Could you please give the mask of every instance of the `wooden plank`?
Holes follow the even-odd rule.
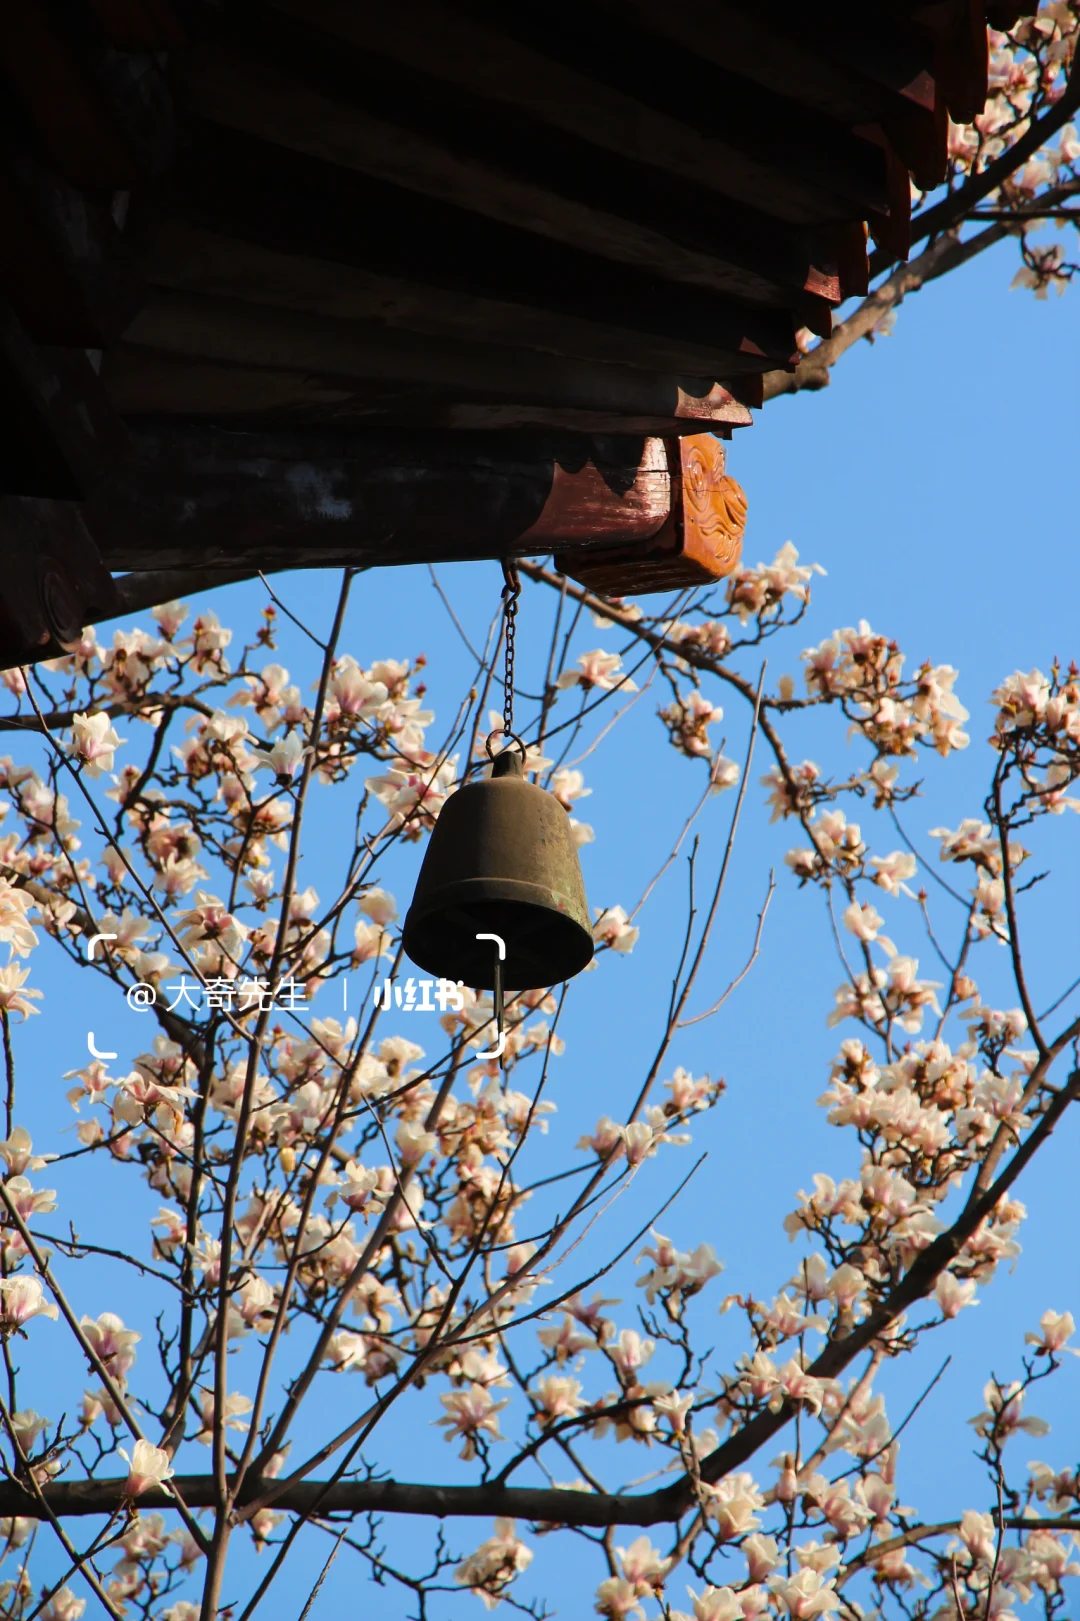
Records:
[[[766,9],[748,8],[737,0],[681,0],[677,6],[656,6],[652,0],[595,0],[611,17],[628,15],[642,24],[758,84],[851,127],[880,122],[923,187],[935,184],[938,126],[933,108],[925,105],[927,89],[908,41],[899,33],[888,52],[879,51],[875,42],[856,38],[843,45],[844,29],[823,36],[820,18],[794,6],[774,5]],[[898,88],[892,81],[899,77],[908,81]]]
[[[345,321],[367,322],[430,336],[472,339],[600,363],[614,363],[654,372],[709,373],[718,377],[742,372],[750,361],[734,347],[725,347],[706,329],[697,340],[645,332],[598,319],[593,321],[507,299],[486,298],[397,276],[381,275],[314,256],[279,252],[265,246],[205,228],[177,216],[159,219],[139,264],[148,283],[175,291],[244,299],[247,303],[307,312]]]
[[[513,75],[499,71],[499,40],[493,41],[490,78],[505,87],[501,101],[417,67],[415,47],[399,39],[398,59],[368,49],[366,18],[347,39],[314,28],[305,12],[299,17],[259,0],[235,0],[229,19],[241,31],[246,17],[256,20],[260,50],[315,89],[341,97],[401,131],[421,137],[483,174],[493,170],[511,181],[650,230],[678,247],[717,258],[796,294],[807,293],[839,302],[832,228],[811,229],[773,218],[745,188],[737,200],[703,184],[700,176],[673,172],[652,158],[645,143],[628,153],[623,140],[593,141],[553,117],[546,119],[528,106],[528,76],[515,99]],[[737,166],[754,147],[746,129],[731,130],[730,162]],[[845,204],[834,194],[828,221],[845,212]],[[457,39],[460,16],[448,18],[447,37]],[[423,33],[427,14],[420,14],[408,34]],[[765,178],[762,165],[756,165],[759,193]],[[589,98],[589,80],[574,88]],[[566,102],[553,98],[552,114]],[[355,12],[338,12],[343,22]],[[790,177],[790,147],[785,160]]]
[[[359,11],[349,0],[271,0],[272,9],[287,15],[299,39],[329,38],[339,69],[357,78],[364,68],[394,65],[393,91],[402,116],[434,115],[457,134],[460,119],[448,120],[438,91],[450,87],[483,101],[491,124],[501,117],[518,126],[526,119],[535,150],[544,152],[544,129],[560,131],[636,164],[662,188],[665,174],[796,225],[828,224],[867,203],[885,204],[881,183],[875,188],[865,169],[852,176],[820,149],[804,113],[797,146],[776,123],[780,109],[757,107],[752,130],[746,127],[745,107],[731,106],[718,86],[708,129],[695,128],[697,99],[688,85],[674,87],[678,117],[649,103],[664,100],[662,60],[635,78],[644,100],[508,35],[504,27],[488,26],[436,0],[414,0],[407,9],[380,6]]]
[[[0,439],[0,490],[13,495],[77,499],[86,494],[106,473],[127,447],[127,436],[86,357],[79,350],[40,349],[29,340],[10,306],[0,299],[0,417],[6,428]]]
[[[601,412],[612,418],[648,416],[668,420],[683,417],[741,424],[750,420],[744,407],[732,409],[725,395],[713,397],[714,379],[688,376],[655,376],[639,369],[598,364],[492,343],[432,337],[368,322],[346,321],[301,311],[276,309],[243,301],[154,288],[126,333],[126,342],[160,353],[163,383],[167,389],[169,354],[215,361],[250,371],[296,372],[298,385],[305,390],[310,376],[334,380],[361,415],[371,415],[371,385],[388,386],[410,416],[442,398],[468,406],[515,406],[528,422],[531,407]],[[116,406],[126,414],[146,409],[124,394],[116,369],[117,350],[104,374]],[[204,402],[201,413],[211,417],[222,408],[212,393]]]
[[[0,77],[24,106],[46,150],[62,174],[75,185],[106,189],[130,189],[139,179],[138,164],[85,63],[53,17],[44,0],[19,0],[18,4],[5,6],[0,21]]]
[[[369,377],[343,376],[340,361],[325,370],[190,356],[125,342],[107,354],[102,376],[114,405],[126,416],[181,416],[266,426],[331,420],[354,425],[462,428],[562,427],[579,432],[680,434],[708,424],[720,433],[751,424],[750,411],[721,385],[700,383],[689,389],[673,378],[657,379],[638,372],[631,379],[566,376],[567,363],[561,361],[549,385],[527,377],[516,383],[503,372],[478,382],[476,359],[472,352],[459,358],[457,387],[449,376],[431,376],[438,368],[420,344],[407,353],[397,347],[381,355],[369,348],[352,369],[368,369]],[[443,372],[451,356],[439,355]]]
[[[125,243],[114,222],[106,199],[71,186],[25,154],[0,161],[0,292],[8,298],[29,335],[40,342],[67,346],[101,348],[112,342],[127,325],[142,299],[142,283],[134,264],[131,243]]]
[[[664,448],[639,435],[597,440],[566,434],[346,434],[326,431],[239,433],[188,424],[134,424],[137,455],[87,502],[83,511],[106,561],[114,569],[338,566],[344,562],[384,565],[530,554],[557,542],[572,547],[646,539],[661,526],[670,510],[671,482]],[[549,505],[558,466],[560,483],[555,502]]]
[[[275,64],[256,62],[249,51],[216,44],[192,48],[176,60],[177,94],[183,106],[194,114],[426,196],[442,200],[532,234],[541,235],[603,259],[632,266],[643,274],[695,286],[765,306],[784,307],[791,283],[780,273],[749,269],[725,254],[722,241],[709,253],[690,248],[629,218],[551,191],[503,172],[494,161],[464,160],[446,146],[373,115],[342,97],[317,91]]]
[[[695,286],[666,283],[629,268],[480,216],[438,199],[422,197],[350,170],[202,120],[186,121],[186,145],[174,172],[170,207],[190,219],[280,251],[312,256],[394,278],[619,327],[641,334],[724,347],[742,357],[739,370],[752,371],[795,364],[794,323],[790,312],[743,307]]]
[[[117,49],[131,52],[173,50],[185,44],[189,36],[181,17],[169,0],[84,0],[106,36]]]

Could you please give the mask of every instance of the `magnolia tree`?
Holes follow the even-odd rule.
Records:
[[[1080,1091],[1076,1000],[1030,981],[1020,935],[1030,855],[1080,775],[1080,687],[1074,667],[1008,676],[994,693],[983,808],[935,831],[959,943],[949,956],[901,829],[923,750],[949,756],[970,744],[949,665],[908,669],[896,643],[860,624],[802,652],[802,678],[766,679],[762,645],[800,633],[813,573],[791,548],[659,613],[592,596],[539,564],[523,564],[531,625],[550,615],[546,663],[523,676],[518,719],[532,775],[572,813],[589,790],[578,762],[619,746],[619,715],[660,695],[657,766],[688,804],[680,856],[657,861],[659,882],[707,869],[708,827],[721,826],[709,880],[670,943],[671,986],[658,999],[655,1053],[590,1067],[598,1118],[581,1140],[561,1132],[556,1105],[576,1062],[557,1031],[561,1010],[633,951],[649,914],[611,904],[596,917],[597,976],[508,998],[506,1052],[494,1060],[490,997],[419,977],[404,959],[385,863],[415,867],[447,796],[482,771],[499,666],[497,617],[468,695],[434,702],[429,670],[341,645],[350,575],[303,671],[274,663],[275,607],[244,637],[176,602],[49,665],[10,673],[0,866],[0,1008],[6,1075],[0,1298],[1,1615],[66,1621],[88,1612],[180,1621],[279,1613],[275,1579],[298,1561],[307,1616],[335,1556],[402,1592],[400,1608],[423,1618],[474,1603],[543,1615],[544,1570],[572,1538],[597,1564],[577,1606],[611,1618],[934,1617],[1065,1616],[1080,1517],[1080,1471],[1065,1457],[1029,1463],[1010,1441],[1045,1432],[1027,1397],[1062,1366],[1074,1323],[1060,1299],[1016,1333],[1013,1370],[989,1381],[973,1425],[986,1483],[944,1521],[921,1519],[880,1384],[897,1358],[922,1359],[1020,1247],[1019,1179]],[[741,821],[764,809],[792,831],[782,881],[823,904],[839,950],[835,1060],[811,1088],[838,1134],[832,1166],[791,1199],[791,1272],[724,1299],[713,1232],[681,1251],[633,1183],[657,1159],[681,1178],[689,1139],[705,1139],[724,1085],[679,1063],[687,1026],[728,1016],[729,996],[758,956],[771,888],[733,983],[717,984],[708,951]],[[145,1050],[94,1059],[52,1086],[48,1141],[33,1140],[20,1109],[48,954],[63,953],[114,1002],[143,1008]],[[828,724],[853,737],[842,776],[803,758],[798,733]],[[583,1241],[621,1190],[622,1227],[598,1265]],[[979,993],[984,958],[1009,962],[1014,989],[999,1008]],[[718,1308],[741,1321],[742,1354],[711,1354]],[[323,895],[297,879],[305,839],[320,840]],[[98,1167],[108,1195],[88,1211],[65,1190]],[[723,702],[747,748],[727,760],[714,740]],[[25,1399],[36,1363],[50,1366],[47,1413]],[[428,1005],[423,1051],[408,1009]],[[398,1515],[413,1534],[386,1541]]]

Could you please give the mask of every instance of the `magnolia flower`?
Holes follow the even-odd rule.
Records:
[[[644,1617],[645,1612],[639,1601],[639,1596],[635,1585],[623,1577],[609,1577],[597,1587],[595,1607],[597,1613],[614,1621],[623,1621],[631,1615]]]
[[[43,993],[35,989],[23,989],[30,972],[29,968],[21,969],[14,963],[10,963],[5,967],[0,967],[0,1008],[10,1013],[19,1013],[24,1018],[41,1011],[32,1005],[32,1001],[42,999]]]
[[[740,778],[740,768],[738,764],[722,755],[717,755],[712,762],[710,769],[710,793],[715,794],[722,792],[736,785]]]
[[[38,936],[26,921],[26,913],[36,904],[33,898],[26,890],[16,887],[5,878],[0,876],[0,942],[10,944],[11,954],[26,957],[38,942]]]
[[[224,1427],[243,1432],[249,1428],[244,1416],[252,1410],[252,1400],[234,1391],[226,1395]],[[213,1429],[216,1409],[214,1396],[211,1391],[199,1391],[198,1401],[202,1426],[193,1439],[205,1445],[211,1445],[213,1441]]]
[[[554,772],[548,783],[548,791],[569,811],[575,801],[591,794],[593,790],[585,786],[583,774],[580,770],[563,767]]]
[[[914,855],[901,851],[895,851],[884,857],[872,856],[869,864],[876,869],[873,881],[889,894],[902,893],[912,898],[913,893],[904,881],[914,876],[917,870],[917,861]]]
[[[682,1393],[673,1392],[654,1398],[652,1405],[656,1413],[667,1419],[674,1434],[685,1434],[687,1415],[693,1406],[695,1398],[692,1392]]]
[[[825,1581],[815,1569],[803,1568],[791,1579],[775,1574],[768,1579],[768,1586],[787,1614],[795,1621],[804,1621],[839,1608],[840,1601],[831,1579]]]
[[[628,692],[638,691],[636,685],[628,676],[620,676],[621,657],[598,648],[578,656],[578,670],[565,669],[558,678],[555,686],[561,690],[578,685],[587,692],[592,689],[611,690],[616,687]]]
[[[112,1377],[124,1377],[135,1362],[134,1346],[141,1340],[141,1334],[125,1327],[122,1319],[116,1313],[104,1312],[95,1320],[85,1315],[80,1324],[84,1336]]]
[[[330,718],[335,721],[354,721],[371,717],[387,703],[389,694],[387,685],[381,680],[369,679],[350,655],[344,655],[336,664],[330,687]]]
[[[0,1142],[0,1154],[7,1165],[9,1173],[13,1176],[22,1176],[27,1171],[38,1171],[57,1158],[57,1154],[34,1155],[32,1151],[32,1139],[24,1126],[16,1126],[8,1139]]]
[[[708,1585],[700,1596],[688,1586],[687,1591],[693,1607],[693,1621],[745,1621],[745,1615],[740,1596],[729,1587],[718,1588]],[[690,1621],[685,1612],[671,1611],[671,1621]]]
[[[651,1126],[645,1122],[637,1121],[620,1128],[626,1160],[631,1167],[639,1166],[646,1158],[655,1156],[657,1139]]]
[[[133,1498],[156,1486],[160,1486],[174,1475],[169,1453],[153,1445],[144,1439],[135,1441],[133,1452],[130,1458],[123,1448],[118,1449],[120,1456],[129,1464],[129,1474],[124,1486],[124,1495]]]
[[[86,1609],[86,1600],[77,1596],[69,1587],[65,1586],[54,1593],[48,1604],[38,1612],[41,1621],[79,1621]]]
[[[152,610],[158,628],[162,636],[171,640],[190,613],[188,606],[182,602],[174,599],[157,607]]]
[[[382,929],[398,916],[397,906],[393,895],[380,888],[371,888],[357,902],[358,910],[362,912]]]
[[[438,1138],[435,1133],[426,1131],[419,1121],[401,1121],[396,1129],[395,1140],[403,1167],[414,1167],[422,1161],[427,1154],[434,1152],[438,1145]]]
[[[609,1353],[622,1379],[632,1381],[640,1369],[649,1361],[655,1350],[655,1342],[649,1338],[642,1338],[634,1329],[623,1329],[619,1334],[617,1342],[610,1347]]]
[[[103,772],[112,770],[115,750],[124,743],[112,727],[108,715],[103,712],[92,714],[78,713],[73,716],[72,724],[74,737],[75,751],[84,763],[90,776],[99,777]]]
[[[310,748],[304,746],[298,733],[291,730],[282,738],[274,742],[269,750],[251,749],[248,757],[256,763],[257,768],[271,770],[280,785],[284,786],[290,783],[299,769],[305,756],[311,752]]]
[[[537,1421],[543,1429],[558,1420],[576,1416],[581,1411],[584,1404],[581,1400],[582,1384],[571,1376],[548,1375],[536,1386],[530,1390],[529,1394],[535,1405]]]
[[[954,1319],[965,1306],[979,1304],[974,1299],[977,1283],[973,1280],[961,1281],[951,1272],[946,1271],[938,1277],[934,1291],[934,1297],[941,1309],[944,1319]]]
[[[988,1513],[980,1513],[970,1509],[963,1512],[960,1529],[960,1539],[972,1562],[993,1565],[996,1554],[998,1537],[992,1516]]]
[[[28,1456],[32,1453],[40,1437],[48,1427],[49,1421],[32,1409],[28,1409],[11,1413],[11,1426],[23,1455]]]
[[[473,1385],[466,1389],[453,1391],[439,1397],[446,1410],[445,1415],[434,1423],[446,1428],[445,1440],[450,1441],[462,1436],[464,1443],[458,1456],[469,1462],[477,1453],[477,1439],[485,1433],[493,1440],[503,1439],[499,1430],[497,1414],[508,1405],[508,1398],[495,1402],[485,1386]]]
[[[848,930],[859,940],[864,943],[872,943],[876,941],[892,956],[895,951],[892,942],[879,933],[885,921],[869,902],[851,902],[842,915],[843,921]]]
[[[455,1581],[471,1589],[490,1611],[497,1605],[503,1592],[510,1582],[531,1563],[534,1553],[516,1536],[514,1520],[498,1517],[494,1522],[495,1534],[464,1560],[455,1570]]]
[[[358,919],[354,929],[355,947],[351,957],[353,965],[359,967],[364,963],[382,957],[393,955],[392,943],[384,927],[376,923]]]
[[[756,1517],[757,1511],[763,1507],[765,1500],[749,1472],[739,1472],[727,1476],[714,1486],[703,1487],[706,1509],[709,1517],[715,1520],[721,1536],[725,1539],[730,1539],[758,1529],[760,1523]]]
[[[0,1332],[20,1331],[24,1324],[36,1315],[43,1315],[55,1320],[59,1316],[58,1306],[45,1300],[41,1280],[33,1275],[18,1275],[10,1278],[0,1278]]]
[[[968,1421],[980,1436],[986,1437],[993,1433],[1001,1442],[1021,1430],[1032,1436],[1041,1436],[1049,1433],[1049,1423],[1035,1416],[1022,1416],[1023,1390],[1017,1382],[1001,1387],[992,1378],[984,1387],[985,1409]]]
[[[629,1548],[617,1547],[616,1550],[625,1578],[633,1583],[641,1592],[657,1590],[662,1586],[663,1577],[670,1567],[672,1559],[662,1556],[645,1535],[636,1538]]]
[[[639,938],[640,930],[629,923],[628,917],[624,908],[619,905],[605,909],[597,909],[597,919],[593,927],[593,937],[599,943],[621,953],[629,953]]]
[[[1059,1352],[1064,1349],[1075,1355],[1080,1355],[1080,1351],[1067,1346],[1066,1342],[1075,1331],[1075,1322],[1071,1312],[1057,1313],[1048,1309],[1040,1319],[1040,1333],[1036,1334],[1031,1332],[1025,1333],[1025,1342],[1035,1345],[1039,1352],[1049,1355]]]

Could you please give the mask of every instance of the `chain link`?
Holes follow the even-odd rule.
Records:
[[[505,677],[503,712],[503,723],[506,734],[513,735],[514,668],[516,621],[520,591],[520,579],[516,567],[503,561],[504,586],[502,594],[504,617]]]

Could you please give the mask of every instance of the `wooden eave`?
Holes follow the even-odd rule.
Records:
[[[17,518],[11,502],[68,502],[106,570],[277,566],[273,559],[407,561],[429,556],[514,555],[549,540],[583,547],[643,543],[641,511],[625,495],[666,468],[668,505],[678,500],[678,438],[748,425],[764,371],[797,365],[800,328],[827,336],[835,306],[867,288],[867,233],[896,253],[907,251],[911,177],[925,189],[943,177],[948,119],[970,120],[986,96],[986,17],[1000,27],[1013,9],[995,0],[836,0],[825,14],[793,0],[683,0],[667,7],[640,0],[411,0],[392,6],[337,0],[21,0],[0,22],[0,391],[12,428],[0,453],[8,533],[42,533],[43,513]],[[470,513],[471,530],[444,521],[453,499]],[[397,496],[378,473],[380,464],[398,468]],[[321,507],[296,491],[329,491]]]

